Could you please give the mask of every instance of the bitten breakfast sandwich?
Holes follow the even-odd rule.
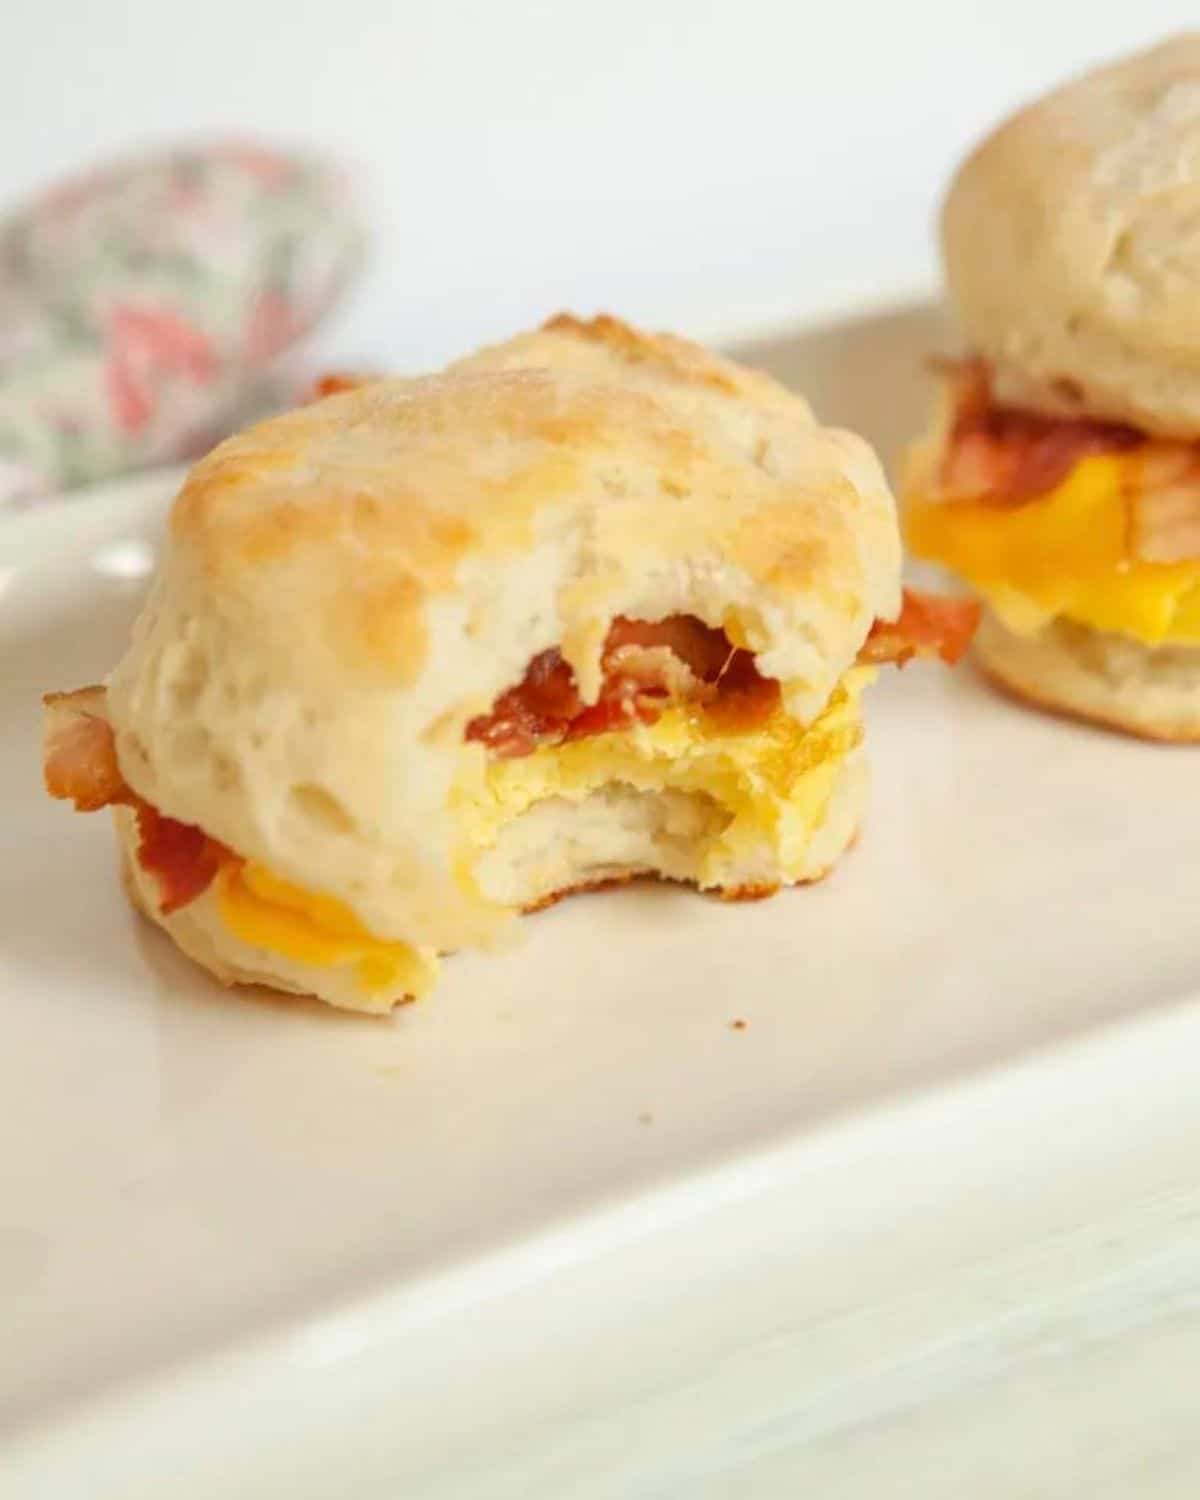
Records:
[[[262,424],[221,445],[194,469],[174,504],[164,557],[127,652],[106,685],[47,697],[45,772],[49,791],[85,810],[113,806],[130,898],[190,956],[225,982],[259,982],[354,1009],[384,1010],[431,987],[441,953],[488,942],[512,916],[579,888],[649,873],[735,898],[821,877],[855,836],[866,788],[859,698],[876,662],[961,653],[973,624],[970,608],[901,593],[894,507],[876,458],[858,437],[818,426],[804,402],[775,383],[675,338],[644,335],[613,320],[563,318],[429,379],[373,381]]]
[[[975,647],[980,664],[1000,685],[1033,702],[1155,739],[1200,741],[1200,34],[1177,39],[1066,85],[1005,123],[968,158],[953,183],[943,210],[942,243],[950,295],[972,353],[943,367],[944,403],[933,435],[916,451],[906,480],[908,540],[915,553],[949,567],[971,583],[988,604]]]

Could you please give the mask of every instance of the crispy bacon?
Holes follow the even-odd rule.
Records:
[[[501,758],[525,755],[542,745],[562,743],[597,733],[655,722],[670,702],[701,702],[745,728],[768,717],[778,700],[778,685],[759,676],[751,653],[735,648],[723,631],[707,626],[694,616],[678,615],[656,622],[617,617],[610,628],[602,654],[603,680],[598,702],[585,706],[578,693],[572,670],[555,648],[535,656],[520,683],[500,696],[489,713],[468,723],[466,739],[480,741]]]
[[[941,465],[940,482],[943,493],[954,499],[980,499],[999,504],[1019,504],[1055,489],[1079,462],[1090,456],[1129,451],[1147,442],[1144,433],[1128,425],[1078,418],[1059,418],[993,401],[990,370],[984,361],[975,359],[959,361],[938,361],[937,369],[950,383],[953,414]]]
[[[540,746],[630,726],[636,722],[653,723],[661,711],[662,696],[656,688],[616,672],[607,672],[598,702],[585,706],[578,693],[572,669],[556,647],[540,653],[531,662],[520,683],[503,693],[496,701],[490,713],[474,718],[467,726],[466,739],[481,742],[500,757],[524,756]]]
[[[673,615],[658,622],[616,617],[607,635],[604,654],[606,665],[618,665],[627,671],[643,655],[663,668],[664,654],[685,666],[696,680],[712,684],[727,670],[734,649],[724,631],[710,627],[692,615]]]
[[[102,686],[92,686],[71,692],[46,694],[43,701],[45,708],[43,770],[46,789],[52,797],[72,801],[78,811],[94,811],[115,803],[128,802],[132,795],[117,764],[113,733],[105,715],[106,692]]]
[[[706,712],[717,725],[731,731],[746,731],[765,723],[778,709],[781,699],[781,689],[777,680],[763,677],[759,672],[753,655],[747,651],[738,649],[729,656],[716,681],[716,693],[705,705]]]
[[[965,653],[979,621],[981,610],[977,601],[947,598],[906,588],[903,592],[901,613],[895,621],[876,620],[859,654],[858,661],[868,664],[893,663],[900,666],[914,657],[938,657],[951,666]]]
[[[779,682],[761,676],[751,652],[733,646],[724,632],[686,614],[655,622],[618,617],[610,628],[602,654],[603,680],[598,702],[586,706],[580,698],[572,670],[555,647],[537,655],[519,683],[499,696],[490,712],[470,720],[465,735],[503,758],[525,756],[539,747],[567,742],[593,734],[655,722],[669,704],[684,701],[702,704],[714,723],[729,730],[748,730],[767,721],[781,702]],[[895,622],[876,621],[857,659],[864,663],[903,663],[913,657],[936,656],[951,664],[962,656],[979,620],[978,604],[905,590],[902,613]]]
[[[315,379],[307,398],[308,402],[318,401],[332,395],[356,389],[367,382],[369,377],[340,372],[331,372]]]
[[[139,836],[138,861],[142,868],[155,877],[159,890],[160,908],[163,914],[169,914],[185,906],[202,894],[216,877],[223,865],[237,859],[227,847],[205,834],[200,828],[162,815],[151,805],[139,799],[137,810]]]
[[[107,719],[104,687],[95,686],[68,693],[54,693],[45,696],[44,780],[50,796],[72,801],[78,811],[94,811],[116,804],[135,810],[139,832],[138,863],[157,880],[162,913],[168,914],[188,904],[207,889],[223,864],[238,860],[232,851],[194,826],[163,815],[128,786],[117,761],[113,731]]]
[[[1147,445],[1139,459],[1136,488],[1129,494],[1131,543],[1132,554],[1142,561],[1167,564],[1200,560],[1200,444],[1155,440]]]

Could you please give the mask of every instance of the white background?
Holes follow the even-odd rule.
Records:
[[[3,0],[4,89],[0,195],[12,204],[49,177],[148,143],[235,128],[324,145],[357,167],[364,208],[375,235],[371,270],[322,340],[325,350],[422,368],[569,304],[584,311],[602,306],[651,323],[714,337],[898,296],[929,283],[935,268],[930,222],[941,184],[965,145],[998,114],[1069,70],[1183,27],[1196,16],[1194,1],[901,0],[735,0],[510,0],[503,4],[395,0]]]

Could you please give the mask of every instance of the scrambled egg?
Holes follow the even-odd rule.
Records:
[[[452,798],[474,856],[493,845],[501,829],[545,797],[581,798],[613,781],[650,791],[670,789],[706,794],[728,813],[728,822],[701,853],[701,883],[744,845],[759,845],[765,838],[777,852],[783,877],[801,864],[810,838],[823,819],[842,760],[862,740],[859,693],[874,674],[871,668],[854,668],[844,677],[821,716],[806,730],[778,708],[764,723],[748,728],[724,725],[720,717],[696,706],[672,706],[652,725],[594,735],[510,759],[490,758],[480,783],[456,788]],[[438,963],[428,951],[374,937],[347,906],[333,897],[298,887],[252,861],[227,865],[218,877],[215,893],[221,918],[231,933],[245,943],[311,966],[352,965],[365,993],[402,988],[416,998],[431,989]]]
[[[545,798],[579,800],[614,782],[647,792],[671,790],[708,796],[728,814],[728,822],[700,852],[699,883],[720,884],[718,872],[736,858],[739,850],[768,843],[776,852],[784,880],[792,878],[801,865],[813,833],[823,820],[842,760],[863,738],[858,698],[874,670],[857,666],[845,675],[822,714],[806,729],[777,708],[764,723],[744,728],[723,723],[721,716],[694,705],[671,706],[656,722],[540,748],[526,756],[489,760],[480,786],[460,790],[457,800],[470,845],[477,853],[493,846],[501,829]]]
[[[1200,560],[1168,564],[1139,561],[1129,555],[1130,524],[1126,497],[1137,479],[1128,456],[1095,456],[1083,459],[1055,489],[1035,499],[1011,505],[974,501],[933,502],[915,497],[907,507],[907,540],[914,554],[947,567],[972,583],[1011,630],[1031,634],[1058,615],[1099,630],[1128,635],[1153,646],[1164,642],[1200,644]]]

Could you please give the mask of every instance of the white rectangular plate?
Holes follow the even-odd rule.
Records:
[[[1009,1133],[1055,1118],[1056,1074],[981,1117],[982,1076],[1120,1018],[1133,1019],[1145,1098],[1163,1089],[1153,1129],[1077,1095],[1065,1135],[1081,1162],[1091,1141],[1138,1141],[1147,1161],[1126,1163],[1127,1196],[1178,1189],[1159,1115],[1180,1070],[1186,999],[1200,991],[1195,864],[1200,842],[1200,754],[1132,742],[1027,713],[990,693],[970,670],[884,672],[869,701],[874,804],[860,843],[828,882],[756,905],[724,906],[672,888],[644,888],[573,900],[524,923],[523,943],[503,955],[453,958],[434,998],[381,1022],[213,985],[128,912],[118,886],[107,819],[78,817],[40,795],[39,693],[98,680],[121,652],[171,488],[160,476],[0,525],[0,991],[5,1017],[0,1083],[6,1129],[0,1147],[0,1411],[33,1472],[56,1455],[59,1488],[88,1473],[91,1494],[142,1495],[112,1428],[86,1428],[87,1412],[126,1389],[147,1403],[224,1350],[258,1348],[257,1390],[282,1380],[298,1402],[327,1403],[379,1328],[411,1327],[405,1354],[377,1371],[386,1389],[464,1338],[458,1309],[545,1279],[565,1262],[602,1264],[618,1243],[712,1214],[715,1267],[722,1204],[786,1190],[796,1151],[832,1150],[826,1189],[808,1188],[836,1243],[833,1189],[877,1245],[910,1232],[909,1211],[925,1215],[931,1265],[941,1244],[929,1165],[941,1154],[963,1166],[961,1129],[981,1130],[957,1191],[981,1191]],[[926,313],[881,317],[757,349],[828,411],[891,446],[924,399],[915,371],[937,328]],[[912,1190],[836,1155],[849,1125],[919,1105],[942,1111],[913,1160]],[[161,1466],[144,1457],[147,1495],[194,1434],[237,1421],[236,1380],[193,1390],[188,1420],[160,1425]],[[1042,1126],[1025,1144],[1045,1204],[1081,1183]],[[427,1430],[387,1447],[362,1496],[412,1476]],[[423,1477],[458,1473],[488,1423],[482,1406]],[[279,1493],[332,1493],[315,1457],[279,1482]],[[594,1323],[595,1359],[618,1357],[602,1354],[603,1320],[584,1289],[559,1315]],[[678,1328],[697,1316],[663,1264],[658,1285]],[[465,1369],[499,1358],[481,1321]],[[1119,1211],[1102,1193],[1075,1227]],[[626,1470],[600,1493],[643,1494]],[[1175,1002],[1178,1024],[1137,1019]],[[808,1243],[804,1277],[821,1279],[820,1258]],[[1087,1074],[1062,1063],[1063,1089]],[[369,1297],[378,1321],[350,1316]],[[775,1264],[780,1299],[796,1288]],[[806,1388],[833,1399],[812,1368]]]

